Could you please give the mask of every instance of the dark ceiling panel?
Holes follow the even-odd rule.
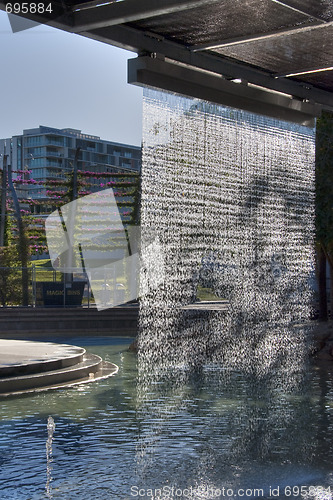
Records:
[[[221,0],[220,3],[193,9],[186,11],[143,20],[130,24],[133,27],[158,34],[186,45],[192,45],[205,44],[235,37],[260,33],[266,33],[284,28],[305,25],[311,20],[307,17],[270,0]]]
[[[326,21],[329,21],[333,19],[333,0],[280,0],[284,3],[296,9],[299,9],[310,14],[311,15],[317,17]]]
[[[310,84],[318,88],[324,89],[325,90],[332,91],[333,87],[333,70],[325,72],[319,73],[315,73],[297,77],[294,77],[302,81]]]
[[[278,74],[282,74],[319,68],[322,68],[333,65],[333,26],[329,26],[300,33],[286,35],[271,39],[259,40],[213,50],[220,54],[254,65]]]

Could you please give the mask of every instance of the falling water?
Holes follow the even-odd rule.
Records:
[[[298,372],[307,354],[306,330],[302,325],[310,317],[312,293],[308,285],[313,266],[314,202],[314,129],[196,100],[151,90],[145,90],[142,183],[142,244],[152,231],[159,237],[164,251],[165,265],[165,283],[140,302],[140,350],[142,359],[149,362],[161,360],[171,366],[197,366],[208,362],[217,362],[225,368],[244,371],[260,379],[277,371]],[[195,302],[198,286],[208,287],[217,296],[229,301],[229,311],[185,311],[182,306]]]
[[[53,418],[49,415],[47,423],[47,427],[48,437],[46,443],[46,455],[47,463],[46,472],[47,478],[45,487],[46,493],[47,498],[51,499],[53,498],[51,485],[52,477],[51,472],[52,474],[52,448],[53,436],[55,429],[55,423]]]
[[[196,100],[151,90],[144,90],[144,109],[141,224],[143,245],[154,236],[159,238],[164,255],[164,278],[162,286],[157,286],[141,299],[137,391],[139,413],[143,429],[137,448],[138,475],[143,485],[152,484],[156,473],[170,486],[205,488],[202,497],[197,492],[195,498],[214,498],[214,494],[206,494],[208,489],[223,485],[263,484],[274,484],[275,466],[280,468],[279,481],[286,474],[287,485],[310,479],[307,470],[286,470],[284,458],[279,461],[279,444],[274,440],[287,421],[289,430],[299,425],[300,420],[288,403],[288,397],[300,397],[306,376],[309,329],[306,325],[311,314],[312,294],[309,284],[314,262],[314,129]],[[191,429],[199,424],[214,429],[214,442],[202,440],[202,446],[180,463],[173,461],[178,449],[193,433],[185,428],[181,440],[177,434],[170,450],[163,448],[163,442],[179,414],[192,412],[191,400],[206,402],[206,384],[221,395],[219,418],[203,420],[192,415]],[[213,297],[229,301],[228,310],[190,310],[183,307],[196,302],[200,288],[209,289]],[[312,457],[306,441],[294,446],[295,456],[287,459],[297,463],[300,457]],[[145,274],[140,279],[145,290],[147,278]],[[241,393],[243,401],[240,405],[236,395]],[[263,417],[261,409],[263,402],[267,411]]]

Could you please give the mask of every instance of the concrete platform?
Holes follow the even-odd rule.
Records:
[[[104,361],[98,356],[88,353],[83,348],[75,346],[45,342],[34,342],[28,341],[0,339],[0,396],[19,394],[25,392],[37,391],[69,386],[102,379],[116,374],[119,368],[115,365]]]
[[[0,377],[22,374],[34,373],[48,371],[63,368],[81,362],[86,351],[82,348],[65,344],[57,344],[46,342],[37,342],[14,340],[0,339]]]
[[[228,311],[230,305],[228,300],[222,300],[218,301],[200,301],[180,307],[184,310],[197,311],[224,311],[224,312]]]

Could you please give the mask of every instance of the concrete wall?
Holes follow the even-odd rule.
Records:
[[[118,307],[100,311],[96,309],[72,308],[25,308],[21,307],[5,308],[0,308],[0,338],[6,338],[26,336],[30,334],[34,336],[38,335],[61,334],[99,335],[122,336],[131,336],[135,337],[137,334],[138,316],[138,305],[129,305],[131,306]]]

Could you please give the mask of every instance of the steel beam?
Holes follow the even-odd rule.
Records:
[[[300,69],[293,71],[292,70],[287,73],[281,74],[275,74],[275,78],[283,78],[297,76],[309,75],[310,74],[328,72],[333,71],[333,66],[329,66],[327,67],[318,67],[309,69],[304,69],[302,70]]]
[[[114,2],[116,0],[92,0],[92,1],[81,3],[77,3],[74,5],[72,7],[71,11],[78,11],[90,9],[94,8],[103,4],[109,4]]]
[[[221,2],[221,0],[125,0],[127,1],[116,2],[109,4],[98,6],[93,9],[72,11],[72,23],[73,31],[77,33],[81,32],[135,21],[148,18],[155,17],[191,9],[198,7],[207,6]]]
[[[321,110],[320,106],[304,102],[281,95],[256,88],[238,84],[220,78],[216,76],[158,59],[146,56],[128,60],[128,83],[170,91],[232,107],[308,126],[314,126],[314,118],[320,114]]]
[[[315,88],[309,84],[293,80],[289,78],[274,78],[275,75],[267,71],[254,68],[246,64],[216,54],[205,52],[201,52],[193,53],[185,47],[180,44],[167,40],[150,33],[146,33],[127,26],[116,26],[87,33],[84,33],[85,36],[129,50],[140,53],[161,53],[167,58],[177,61],[195,68],[195,67],[218,74],[230,79],[240,78],[256,85],[294,96],[305,100],[309,100],[324,105],[326,109],[333,109],[333,93],[323,90]]]

